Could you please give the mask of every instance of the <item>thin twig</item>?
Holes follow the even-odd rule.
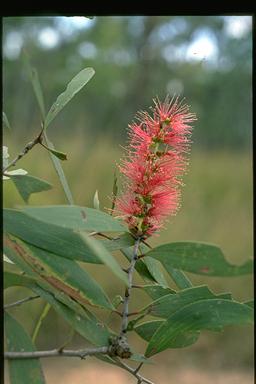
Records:
[[[116,241],[114,240],[118,240],[120,239],[119,235],[118,237],[112,237],[107,235],[100,232],[95,231],[90,233],[89,232],[88,236],[93,236],[97,235],[112,241],[112,240]]]
[[[112,341],[112,347],[110,356],[118,356],[122,358],[130,358],[132,354],[131,348],[128,343],[126,334],[128,325],[129,308],[129,302],[132,285],[133,273],[135,269],[135,265],[138,257],[138,250],[141,238],[140,237],[136,239],[134,246],[133,254],[131,259],[129,268],[126,271],[128,275],[128,287],[126,288],[123,307],[123,310],[121,314],[122,319],[120,331],[119,336],[115,337]],[[119,313],[116,310],[115,313]]]
[[[134,373],[138,373],[138,372],[142,366],[143,364],[143,363],[142,361],[134,371]]]
[[[145,245],[151,249],[153,249],[153,247],[144,240],[141,241],[145,244]]]
[[[103,347],[83,349],[77,350],[64,350],[56,349],[44,351],[18,352],[4,352],[4,359],[33,359],[39,358],[62,357],[78,357],[84,360],[88,356],[94,356],[100,354],[110,355],[110,346],[104,346]],[[111,358],[116,362],[119,367],[124,369],[130,373],[138,379],[138,382],[143,383],[150,384],[154,384],[153,382],[145,378],[138,373],[138,368],[135,370],[115,357]]]
[[[144,285],[133,284],[132,287],[133,288],[143,289],[144,287]]]
[[[128,313],[128,317],[137,315],[141,312],[137,311],[134,311],[136,312],[132,312]]]
[[[135,370],[131,367],[124,363],[118,359],[116,358],[112,358],[119,366],[120,367],[126,370],[138,379],[138,383],[143,383],[143,382],[147,384],[154,384],[153,382],[147,379],[136,372],[136,368]]]
[[[5,171],[13,166],[15,166],[17,162],[29,152],[36,144],[41,143],[42,139],[43,127],[42,129],[37,137],[32,141],[26,144],[26,145],[22,151],[4,168],[2,172],[4,173]]]
[[[6,309],[16,306],[23,304],[23,303],[31,301],[35,299],[40,298],[40,296],[38,295],[34,296],[27,297],[18,301],[13,303],[7,304],[4,306],[4,309]]]
[[[103,346],[103,347],[74,350],[56,349],[44,351],[21,352],[5,352],[4,354],[4,358],[7,359],[25,359],[37,358],[60,357],[79,357],[83,359],[87,356],[91,356],[99,354],[108,354],[109,352],[109,346]]]
[[[128,324],[129,303],[130,296],[132,287],[132,283],[133,275],[137,259],[138,259],[138,250],[141,239],[140,236],[136,241],[134,246],[133,255],[131,261],[130,266],[128,269],[128,286],[125,293],[123,311],[123,316],[122,320],[120,336],[122,336],[126,333]]]

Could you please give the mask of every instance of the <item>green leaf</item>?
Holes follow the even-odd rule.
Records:
[[[28,175],[10,175],[10,176],[18,191],[22,197],[25,202],[27,203],[29,198],[32,193],[36,193],[49,190],[52,188],[52,185],[49,183],[36,177]]]
[[[156,331],[165,321],[166,320],[155,320],[151,321],[148,321],[140,324],[134,327],[134,329],[139,336],[145,340],[149,342],[151,338]]]
[[[100,210],[100,206],[98,194],[98,190],[97,189],[94,195],[93,201],[93,205],[94,209]]]
[[[145,285],[144,284],[143,289],[153,300],[155,300],[163,296],[165,296],[170,294],[174,294],[177,292],[170,288],[159,286],[161,285]]]
[[[3,256],[3,261],[10,264],[14,264],[4,253]]]
[[[85,309],[73,298],[75,295],[69,296],[71,293],[69,288],[64,284],[60,284],[59,280],[46,278],[43,274],[44,268],[39,261],[35,262],[32,254],[27,244],[17,238],[8,234],[9,235],[4,235],[4,247],[5,251],[8,255],[12,261],[30,277],[36,280],[36,284],[40,287],[52,293],[56,299],[72,309],[78,314],[84,315]],[[31,286],[32,290],[34,287]]]
[[[249,306],[254,309],[254,300],[250,300],[245,302],[242,304]]]
[[[14,286],[23,286],[29,288],[30,288],[35,285],[35,280],[30,277],[24,276],[23,274],[19,274],[7,271],[4,271],[4,289]]]
[[[9,233],[31,244],[48,251],[73,260],[78,260],[91,263],[101,264],[101,259],[99,259],[97,255],[93,254],[92,249],[86,245],[84,241],[80,238],[79,234],[68,228],[58,226],[38,220],[20,211],[12,209],[4,209],[3,221],[4,225],[4,231]],[[68,218],[65,219],[68,223]]]
[[[149,271],[154,278],[156,282],[160,284],[163,288],[167,288],[168,287],[168,283],[167,283],[161,270],[162,267],[160,262],[157,261],[152,258],[146,257],[144,260],[144,262]]]
[[[44,145],[42,146],[45,148],[53,154],[54,156],[63,161],[63,160],[67,160],[67,156],[66,153],[61,152],[51,148]]]
[[[130,321],[129,321],[127,329],[128,332],[133,331],[134,328],[137,323],[144,318],[147,315],[146,311],[145,313],[141,313],[143,314],[141,315]]]
[[[239,266],[230,264],[226,261],[222,252],[217,246],[203,243],[185,242],[177,242],[162,245],[155,248],[147,253],[147,255],[161,261],[166,269],[171,268],[181,269],[181,270],[197,274],[211,276],[237,276],[252,273],[253,268],[253,264],[252,260],[248,260],[243,265]]]
[[[10,179],[11,176],[17,176],[18,174],[18,176],[22,175],[26,175],[29,173],[26,170],[22,169],[18,169],[10,171],[5,171],[5,174],[9,176],[8,179]]]
[[[141,337],[145,340],[149,342],[154,334],[165,322],[164,320],[153,320],[155,321],[150,321],[142,323],[134,327],[135,332]],[[167,342],[167,347],[165,348],[181,348],[189,346],[195,343],[198,339],[200,335],[200,332],[196,331],[193,332],[181,333],[177,335],[176,339],[170,343],[170,345],[169,346]]]
[[[93,344],[99,346],[105,346],[109,344],[109,340],[111,333],[106,326],[100,321],[91,313],[87,309],[84,315],[79,314],[68,307],[55,298],[53,294],[39,287],[34,288],[34,292],[38,294],[50,304],[60,316],[64,318],[75,330],[87,340]]]
[[[114,178],[112,192],[112,201],[111,212],[113,212],[113,209],[114,211],[117,196],[118,188],[117,184],[117,180],[116,171],[114,174]]]
[[[67,200],[69,204],[74,204],[74,200],[70,189],[64,172],[60,161],[51,151],[55,151],[54,145],[53,144],[49,139],[45,131],[43,131],[43,136],[47,145],[47,147],[51,149],[49,152],[52,162],[58,176],[64,192]]]
[[[113,310],[113,307],[103,290],[90,275],[75,262],[75,261],[60,257],[36,247],[29,245],[28,248],[32,251],[32,256],[37,264],[40,263],[40,271],[41,277],[43,277],[51,284],[67,293],[71,297],[81,304],[86,306],[87,304],[107,309]],[[34,270],[37,267],[33,266]]]
[[[143,279],[146,282],[155,283],[156,281],[155,279],[149,271],[143,260],[138,260],[136,263],[135,268],[136,270]],[[130,248],[125,248],[121,249],[121,251],[128,260],[130,261],[132,257],[133,253],[133,248],[129,247]]]
[[[168,265],[164,264],[166,270],[169,274],[177,286],[177,287],[181,289],[185,289],[193,286],[192,285],[192,284],[188,278],[182,271],[172,268]]]
[[[171,315],[157,330],[153,335],[148,345],[145,355],[149,357],[166,349],[172,347],[179,335],[192,331],[217,329],[215,328],[230,325],[237,325],[253,323],[253,309],[246,305],[234,301],[219,299],[211,299],[209,300],[201,300],[185,306]]]
[[[105,248],[112,252],[112,251],[119,250],[125,247],[129,247],[133,245],[134,245],[134,238],[127,232],[128,233],[121,234],[121,235],[110,240],[106,239],[101,240],[102,238],[103,237],[98,237],[97,240],[99,240],[101,244],[103,244]]]
[[[210,291],[208,287],[204,285],[205,286],[192,287],[178,292],[174,294],[169,294],[161,297],[156,300],[145,307],[142,311],[143,312],[146,310],[149,315],[160,317],[167,318],[173,313],[186,305],[190,304],[190,303],[205,299],[213,299],[217,297]]]
[[[10,157],[9,153],[8,152],[8,147],[3,145],[2,148],[2,164],[3,168],[6,168],[8,166],[9,162],[8,158]]]
[[[78,230],[102,232],[126,232],[127,230],[124,226],[120,224],[118,220],[107,214],[96,209],[84,207],[73,205],[59,205],[55,206],[31,207],[24,207],[22,208],[24,212],[33,217],[46,223],[54,224],[62,227],[69,228],[74,230]]]
[[[93,254],[97,255],[98,258],[106,265],[110,268],[112,272],[128,286],[128,279],[126,274],[121,268],[114,257],[108,251],[100,242],[90,237],[84,233],[80,233],[80,235],[83,240],[88,247],[90,249],[91,249]]]
[[[42,324],[43,320],[45,319],[49,312],[51,308],[51,305],[48,303],[46,303],[43,308],[43,309],[40,314],[34,328],[32,335],[32,339],[33,343],[34,343],[36,339]]]
[[[52,121],[57,115],[64,107],[75,95],[75,94],[79,92],[93,76],[95,72],[93,68],[86,68],[81,71],[69,82],[65,91],[59,95],[54,103],[50,109],[46,117],[44,125],[46,129]]]
[[[9,367],[10,379],[11,384],[44,384],[45,382],[39,359],[16,359],[14,360],[9,360],[8,363]],[[29,336],[22,326],[6,311],[4,317],[5,323],[5,327],[7,346],[9,352],[31,351],[35,351],[35,348]]]
[[[20,258],[22,258],[42,280],[60,292],[64,292],[71,298],[84,306],[88,305],[98,306],[107,309],[113,310],[114,308],[102,289],[90,275],[75,262],[71,260],[63,258],[28,244],[27,245],[20,240],[16,239],[12,239],[12,244]]]
[[[222,299],[233,300],[231,293],[222,293],[215,296]]]
[[[129,360],[145,364],[153,364],[153,362],[151,361],[143,355],[141,354],[136,353],[132,353],[132,355],[129,359]]]
[[[152,258],[144,258],[143,261],[145,264],[148,270],[158,284],[159,284],[163,287],[168,287],[168,283],[167,283],[162,271],[162,267],[160,262]],[[141,252],[142,253],[148,252],[147,251],[149,247],[146,244],[142,243],[141,243],[139,248]]]
[[[35,94],[42,117],[44,120],[45,114],[45,110],[44,99],[42,90],[39,79],[38,73],[36,69],[31,65],[29,57],[26,51],[23,48],[23,60],[29,77]]]
[[[11,128],[7,117],[5,113],[6,112],[2,112],[2,123],[4,128],[7,128],[10,132],[11,130]]]
[[[116,310],[120,304],[123,303],[123,297],[119,295],[117,295],[113,298],[112,303],[113,306]]]

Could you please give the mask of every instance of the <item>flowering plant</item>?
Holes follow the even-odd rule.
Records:
[[[117,199],[116,206],[116,210],[120,212],[127,224],[131,232],[137,236],[147,237],[150,236],[162,227],[162,221],[169,215],[175,214],[179,206],[180,196],[179,188],[181,184],[180,178],[186,169],[187,162],[184,155],[189,151],[191,128],[188,124],[196,119],[195,114],[188,112],[188,106],[179,102],[178,98],[170,100],[168,96],[162,104],[159,100],[155,100],[155,106],[152,117],[146,112],[139,113],[139,123],[130,124],[130,143],[127,149],[128,154],[119,170],[127,177],[128,182],[125,186],[125,193]]]
[[[137,121],[129,126],[129,144],[126,149],[126,154],[119,167],[124,177],[123,192],[117,197],[115,186],[111,214],[99,210],[98,193],[94,198],[94,208],[75,205],[60,160],[66,160],[66,155],[56,150],[45,132],[56,116],[72,98],[94,75],[93,68],[85,68],[72,79],[64,92],[59,95],[46,115],[44,100],[37,73],[27,61],[28,69],[42,117],[42,125],[36,137],[11,162],[7,161],[7,150],[5,146],[3,176],[10,178],[27,204],[31,194],[52,188],[50,184],[27,173],[14,173],[7,171],[32,149],[40,145],[49,152],[68,201],[68,205],[33,206],[25,205],[15,209],[4,209],[4,248],[5,260],[4,287],[23,286],[33,292],[33,296],[5,305],[5,329],[7,350],[4,357],[9,360],[10,384],[46,383],[40,364],[40,358],[57,356],[96,357],[131,373],[139,383],[153,383],[139,373],[139,369],[150,360],[153,355],[170,348],[189,347],[197,341],[201,332],[205,330],[222,330],[225,325],[253,323],[253,301],[241,303],[233,299],[230,293],[217,294],[204,285],[194,286],[186,275],[186,272],[207,276],[236,276],[252,273],[251,259],[239,266],[230,264],[217,246],[196,242],[172,242],[152,248],[147,241],[149,237],[159,232],[168,216],[176,213],[180,203],[181,178],[187,168],[187,156],[190,145],[191,125],[196,119],[195,114],[189,112],[189,107],[177,98],[166,98],[164,102],[155,99],[152,116],[146,112],[139,112]],[[83,349],[73,350],[66,348],[70,340],[52,350],[38,351],[36,344],[42,321],[51,307],[83,338],[85,345]],[[44,299],[45,305],[31,336],[9,311],[13,307],[38,298]],[[103,288],[87,270],[87,263],[103,264],[124,288],[116,298],[110,298]],[[130,303],[133,297],[133,289],[141,289],[148,297],[148,301],[134,312],[130,312]],[[132,331],[147,342],[146,350],[137,352],[131,347],[129,335]],[[118,330],[99,316],[94,309],[101,309],[104,314],[117,314],[121,319]],[[128,265],[124,269],[111,253],[118,250]],[[164,275],[163,269],[175,283],[176,289],[171,288]],[[135,270],[143,284],[137,285],[132,282]],[[126,364],[127,360],[139,363],[136,369]]]

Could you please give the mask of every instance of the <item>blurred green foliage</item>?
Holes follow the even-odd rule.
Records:
[[[162,99],[167,92],[185,96],[192,109],[198,116],[194,137],[196,145],[209,148],[230,147],[242,148],[250,146],[252,117],[252,39],[250,21],[247,16],[244,21],[244,32],[239,34],[230,33],[229,27],[231,16],[102,16],[74,24],[70,17],[9,17],[3,19],[3,81],[4,109],[11,124],[21,136],[28,135],[39,125],[39,117],[30,83],[21,59],[21,47],[25,47],[38,71],[46,98],[46,104],[48,109],[68,81],[84,67],[91,66],[96,70],[96,75],[87,86],[56,120],[54,129],[58,135],[72,135],[81,131],[85,135],[93,133],[94,137],[107,133],[112,135],[118,142],[123,141],[126,135],[125,129],[137,110],[149,107],[152,103],[152,98],[157,95]],[[197,48],[191,53],[194,42],[207,39],[203,55]]]

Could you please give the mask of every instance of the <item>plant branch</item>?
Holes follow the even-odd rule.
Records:
[[[129,301],[132,287],[132,283],[133,275],[135,269],[135,265],[138,258],[138,251],[141,238],[142,237],[138,237],[135,242],[134,247],[133,254],[131,259],[129,268],[126,271],[128,275],[128,287],[126,288],[125,295],[123,303],[123,310],[121,314],[122,320],[121,325],[119,336],[114,337],[111,342],[112,342],[112,347],[110,355],[114,357],[118,356],[122,358],[131,358],[132,352],[127,340],[126,334],[128,326],[129,306]],[[116,313],[120,314],[117,310]]]
[[[13,303],[7,304],[4,306],[4,309],[6,309],[16,306],[23,304],[23,303],[31,301],[35,299],[40,298],[40,296],[38,295],[34,296],[32,296],[25,298]]]
[[[42,137],[43,129],[42,129],[39,134],[34,140],[27,143],[23,150],[4,168],[2,172],[4,173],[5,171],[13,166],[15,166],[17,162],[29,152],[36,144],[41,143],[42,139]]]
[[[4,354],[4,358],[7,359],[23,359],[57,357],[79,357],[83,359],[88,356],[91,356],[99,354],[108,354],[109,352],[109,346],[103,346],[103,347],[83,349],[77,350],[60,349],[56,349],[45,351],[20,352],[5,352]]]
[[[111,346],[102,346],[104,347],[82,349],[78,350],[58,349],[49,350],[45,351],[15,352],[4,352],[4,358],[9,360],[22,359],[48,358],[53,357],[78,357],[84,360],[88,356],[94,356],[100,354],[110,355],[112,359],[116,362],[119,367],[124,369],[133,375],[138,381],[138,383],[154,384],[153,382],[145,378],[138,373],[138,369],[141,367],[142,363],[135,369],[134,369],[121,361],[118,358],[111,356]]]
[[[137,369],[138,368],[134,369],[121,361],[119,359],[115,358],[112,359],[120,366],[118,367],[120,367],[126,370],[134,376],[135,376],[138,381],[138,383],[143,383],[143,382],[147,384],[154,384],[153,382],[145,378],[139,374],[138,373]]]
[[[138,372],[141,368],[143,364],[143,363],[142,361],[134,371],[134,373],[138,373]]]
[[[141,239],[139,236],[136,241],[134,246],[133,255],[131,261],[130,266],[128,269],[128,286],[126,290],[124,300],[123,315],[121,327],[120,336],[124,336],[126,334],[128,323],[129,306],[129,302],[132,286],[133,275],[135,268],[136,262],[138,259],[138,250]]]

